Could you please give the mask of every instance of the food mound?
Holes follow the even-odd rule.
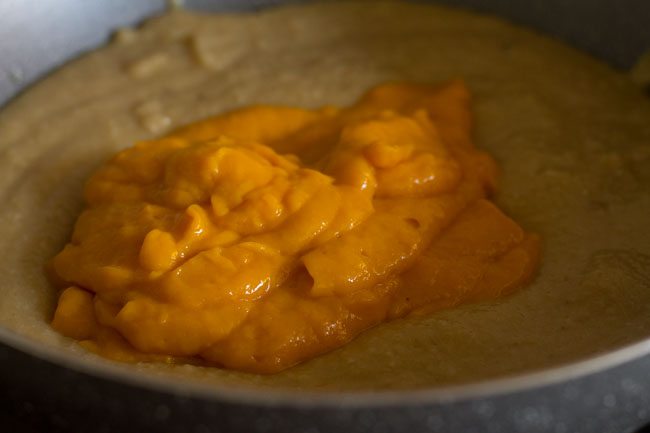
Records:
[[[487,197],[495,190],[497,171],[493,158],[473,146],[470,94],[462,82],[455,81],[439,86],[391,83],[372,88],[353,107],[312,110],[272,106],[252,106],[194,123],[160,139],[141,142],[119,153],[89,179],[85,191],[86,208],[77,221],[70,243],[51,261],[54,276],[63,289],[52,324],[62,334],[80,340],[83,346],[106,357],[125,361],[198,359],[216,366],[257,373],[274,373],[341,346],[369,327],[414,313],[426,313],[464,303],[497,298],[523,286],[534,273],[538,262],[539,240],[501,212]]]

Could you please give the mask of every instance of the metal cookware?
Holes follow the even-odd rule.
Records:
[[[142,377],[109,368],[98,370],[0,327],[0,430],[9,432],[34,431],[125,432],[129,431],[228,432],[475,432],[632,432],[650,421],[650,340],[566,366],[515,377],[474,384],[428,390],[375,393],[294,393],[282,391],[198,388],[158,378]],[[135,23],[168,7],[164,0],[44,0],[36,2],[0,1],[0,106],[44,74],[80,53],[102,44],[114,28]],[[442,0],[446,3],[493,13],[563,39],[621,69],[630,67],[643,50],[650,48],[650,2],[630,0],[528,0]],[[276,0],[188,0],[187,7],[214,10],[241,10],[283,3]]]

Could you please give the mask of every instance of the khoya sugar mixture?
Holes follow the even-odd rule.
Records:
[[[35,219],[30,203],[67,173],[48,197],[53,217],[35,224],[48,240],[41,248],[49,280],[58,288],[57,299],[48,298],[53,340],[76,341],[83,350],[148,369],[206,371],[220,379],[340,387],[397,387],[462,382],[568,361],[591,353],[595,330],[609,330],[598,342],[600,350],[640,337],[650,301],[647,233],[635,234],[649,208],[650,109],[640,90],[622,76],[570,48],[494,19],[429,5],[400,2],[342,2],[293,6],[241,14],[200,14],[176,9],[149,21],[140,28],[119,30],[110,44],[67,65],[14,101],[0,116],[1,144],[23,161],[47,167],[30,180],[35,186],[18,200],[16,211]],[[635,326],[621,318],[641,317]]]

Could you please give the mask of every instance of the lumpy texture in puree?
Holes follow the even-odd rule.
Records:
[[[85,188],[86,207],[76,224],[71,241],[51,262],[55,277],[64,288],[53,321],[54,328],[99,354],[121,361],[199,359],[224,367],[259,373],[273,373],[345,344],[368,327],[413,313],[421,313],[505,295],[525,283],[534,272],[538,260],[539,238],[527,233],[486,198],[495,189],[497,170],[492,158],[472,145],[470,95],[460,80],[437,86],[390,83],[373,88],[349,108],[326,107],[316,110],[271,106],[244,108],[189,125],[161,139],[141,142],[117,155],[92,176]]]

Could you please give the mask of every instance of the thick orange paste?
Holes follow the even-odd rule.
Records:
[[[260,373],[276,372],[347,343],[366,328],[415,312],[427,312],[468,302],[495,298],[515,290],[530,279],[538,263],[539,239],[527,233],[486,198],[495,187],[497,169],[491,157],[475,148],[471,140],[470,95],[462,82],[456,81],[437,87],[407,84],[386,84],[372,89],[352,107],[314,110],[256,105],[192,124],[160,139],[142,142],[116,155],[88,181],[85,191],[86,208],[77,221],[70,243],[52,260],[54,275],[64,286],[52,325],[65,335],[81,340],[85,347],[110,358],[129,361],[198,358],[227,368]]]

